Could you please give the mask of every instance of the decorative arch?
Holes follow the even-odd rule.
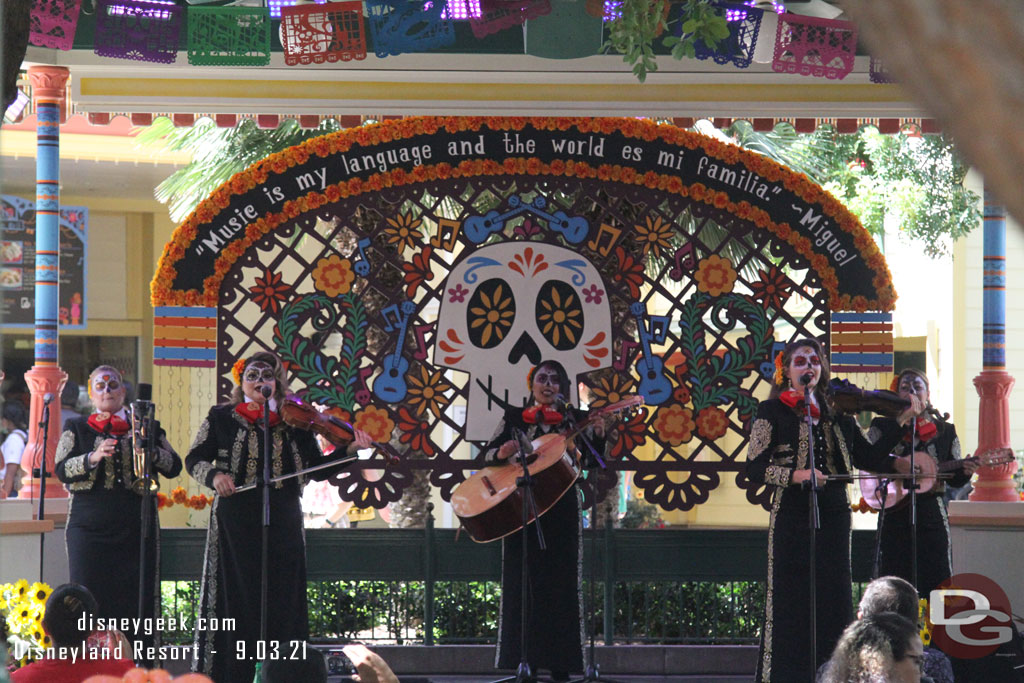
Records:
[[[833,311],[890,311],[896,298],[884,258],[854,215],[809,179],[754,153],[675,127],[633,119],[423,118],[385,122],[316,138],[263,160],[223,184],[180,225],[165,248],[151,287],[159,324],[179,328],[155,353],[157,363],[217,367],[218,395],[226,395],[235,358],[268,347],[286,358],[294,385],[329,410],[346,413],[380,440],[389,440],[408,456],[370,476],[381,461],[363,463],[336,478],[343,498],[379,508],[400,497],[415,471],[425,469],[446,500],[472,467],[466,441],[486,440],[503,403],[515,404],[526,395],[525,368],[541,357],[556,356],[569,366],[591,407],[607,405],[632,392],[644,393],[648,405],[622,425],[614,450],[617,459],[583,485],[587,503],[602,497],[621,471],[630,471],[647,499],[667,509],[690,509],[731,473],[753,502],[765,502],[766,491],[752,489],[741,475],[746,426],[770,381],[776,346],[799,334],[828,341]],[[205,330],[191,342],[187,329]]]

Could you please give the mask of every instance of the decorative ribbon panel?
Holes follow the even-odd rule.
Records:
[[[473,468],[467,443],[488,441],[506,405],[521,406],[527,398],[526,371],[542,359],[560,360],[574,380],[570,400],[596,409],[638,392],[647,406],[620,424],[608,469],[588,476],[583,489],[588,504],[604,496],[620,471],[631,470],[647,499],[667,509],[690,509],[728,476],[762,504],[768,495],[742,478],[747,424],[770,385],[775,345],[801,335],[828,340],[831,309],[891,309],[895,297],[884,261],[870,236],[840,204],[809,181],[764,158],[685,130],[632,119],[455,119],[417,118],[372,125],[318,138],[261,161],[217,190],[181,225],[164,251],[153,286],[154,305],[217,308],[218,396],[231,390],[230,368],[237,358],[267,348],[286,359],[293,389],[405,454],[399,463],[368,460],[336,477],[343,499],[380,507],[398,499],[416,471],[426,471],[445,499]]]

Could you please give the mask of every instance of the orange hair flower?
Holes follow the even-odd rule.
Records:
[[[783,352],[779,351],[774,360],[775,367],[774,382],[777,386],[782,386],[784,381],[783,358]]]
[[[235,384],[240,386],[242,381],[241,377],[246,365],[246,358],[239,358],[232,367],[232,376]]]
[[[894,393],[898,393],[898,391],[900,376],[899,374],[895,374],[892,379],[889,386],[889,390]]]

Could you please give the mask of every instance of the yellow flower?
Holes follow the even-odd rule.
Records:
[[[15,583],[13,587],[13,591],[16,597],[20,599],[25,596],[29,589],[29,585],[28,581],[24,579],[20,579]]]
[[[443,380],[441,370],[431,373],[424,366],[420,366],[419,378],[414,374],[410,374],[408,378],[409,383],[408,390],[409,397],[407,403],[416,411],[416,415],[421,416],[428,408],[435,418],[440,417],[441,411],[450,403],[450,399],[445,396],[444,392],[450,391],[453,387]]]
[[[52,588],[45,583],[40,582],[36,582],[31,585],[28,592],[31,597],[31,600],[41,605],[45,605],[46,601],[52,592]]]
[[[349,259],[344,259],[335,254],[325,258],[319,259],[313,274],[315,288],[330,297],[335,297],[348,293],[355,278],[355,274]]]
[[[660,216],[656,216],[652,222],[651,216],[646,216],[644,226],[638,224],[634,226],[639,236],[645,257],[653,249],[655,258],[659,258],[663,250],[667,250],[671,247],[669,240],[672,234],[672,226],[664,222]]]
[[[733,291],[737,275],[730,261],[722,258],[716,254],[713,254],[700,261],[695,278],[698,283],[698,290],[716,296]]]
[[[390,225],[382,230],[387,236],[387,243],[396,245],[399,254],[406,248],[414,248],[420,239],[417,229],[422,223],[421,217],[414,219],[411,213],[400,214],[395,218],[388,218],[386,222]]]

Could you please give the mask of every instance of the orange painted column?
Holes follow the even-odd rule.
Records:
[[[29,434],[21,465],[26,474],[19,497],[38,499],[43,488],[46,499],[67,497],[67,492],[53,475],[54,456],[61,431],[60,416],[60,394],[68,376],[58,365],[59,212],[59,131],[65,99],[65,86],[69,75],[68,68],[52,66],[33,66],[28,69],[37,119],[37,159],[35,297],[35,365],[24,375],[31,394]],[[45,457],[47,478],[43,487],[40,469]],[[46,412],[50,415],[45,435],[40,425]]]

